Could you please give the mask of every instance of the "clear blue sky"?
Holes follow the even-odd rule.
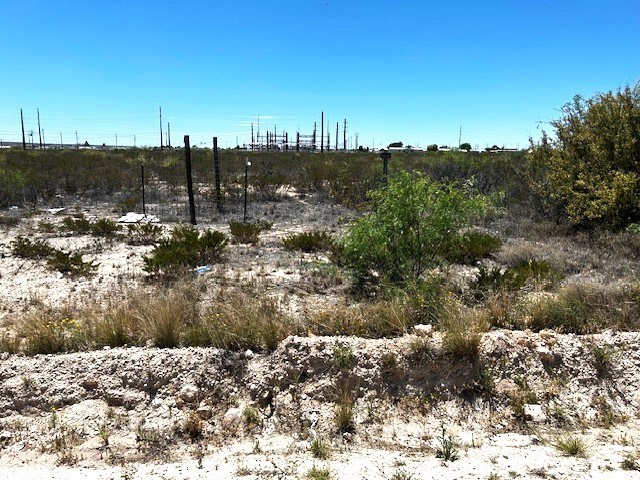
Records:
[[[172,145],[182,144],[182,135],[191,134],[191,143],[211,146],[211,137],[217,135],[222,147],[250,141],[250,122],[263,129],[310,133],[323,110],[335,141],[335,125],[346,118],[352,146],[357,132],[360,145],[378,146],[398,140],[411,145],[457,144],[460,125],[463,140],[481,148],[493,144],[525,147],[529,137],[539,138],[541,130],[576,93],[588,96],[639,81],[640,69],[640,2],[636,0],[495,0],[406,1],[266,0],[48,1],[25,0],[3,2],[0,24],[0,139],[20,141],[19,109],[24,109],[26,129],[37,132],[36,111],[38,107],[46,141],[74,142],[77,130],[80,142],[105,143],[133,144],[134,134],[138,145],[159,145],[158,107],[162,105],[164,126],[170,122]]]

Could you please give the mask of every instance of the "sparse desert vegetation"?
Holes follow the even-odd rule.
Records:
[[[230,445],[253,445],[231,475],[342,478],[333,465],[369,448],[413,457],[410,468],[397,464],[378,465],[371,478],[422,478],[415,457],[430,458],[432,468],[461,468],[458,459],[479,458],[486,462],[483,478],[507,478],[535,471],[558,477],[564,467],[575,473],[589,457],[600,468],[637,470],[638,359],[640,238],[637,229],[640,210],[629,195],[632,179],[623,161],[613,183],[615,201],[602,190],[604,183],[586,184],[582,190],[563,184],[573,152],[545,141],[525,153],[401,152],[391,158],[389,178],[384,182],[378,156],[365,153],[251,153],[248,222],[242,222],[242,159],[237,151],[223,151],[223,205],[216,206],[206,149],[193,153],[198,224],[189,226],[179,150],[43,151],[6,150],[0,153],[0,174],[21,182],[0,181],[2,189],[0,323],[0,458],[9,462],[33,461],[36,451],[49,463],[119,465],[192,456],[200,467]],[[495,445],[510,445],[508,434],[555,465],[494,463]],[[128,209],[142,211],[136,171],[141,162],[148,168],[147,219],[127,226],[117,220]],[[633,436],[624,446],[615,442],[620,432]],[[589,158],[600,164],[597,145]]]

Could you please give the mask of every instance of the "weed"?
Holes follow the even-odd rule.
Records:
[[[316,458],[324,460],[328,459],[330,455],[330,446],[328,442],[324,437],[320,436],[316,436],[311,444],[311,449],[312,455]]]
[[[345,345],[340,343],[334,347],[331,362],[333,365],[340,369],[346,369],[352,366],[355,357],[354,356],[353,348],[349,345]]]
[[[501,480],[501,477],[495,472],[493,472],[487,476],[487,480]]]
[[[45,220],[41,220],[38,224],[38,228],[40,232],[47,233],[53,233],[57,230],[54,224]]]
[[[564,456],[586,457],[587,451],[587,447],[584,441],[580,438],[574,435],[566,435],[558,438],[554,443],[554,447],[561,452]]]
[[[447,433],[445,428],[443,425],[441,435],[437,439],[439,444],[436,450],[436,458],[440,458],[444,461],[454,461],[458,459],[459,455],[455,445],[454,439],[451,435]]]
[[[355,405],[354,390],[355,387],[352,380],[347,377],[339,378],[337,385],[338,390],[337,395],[337,403],[335,411],[335,420],[337,429],[339,433],[353,433],[355,430],[355,424],[354,417],[355,413],[354,409]]]
[[[259,412],[256,407],[250,406],[246,406],[243,411],[243,418],[245,423],[250,430],[257,428],[262,427],[263,423],[262,419]]]
[[[640,471],[640,452],[637,451],[633,452],[629,452],[624,455],[621,464],[621,469],[629,471]]]
[[[410,351],[409,353],[409,357],[412,363],[419,365],[422,365],[432,360],[436,357],[436,352],[434,347],[431,342],[427,339],[423,338],[419,338],[412,341],[409,346]]]
[[[442,256],[450,262],[465,264],[473,264],[479,260],[486,257],[500,249],[502,245],[502,240],[498,236],[491,234],[475,231],[469,231],[459,235],[455,236],[442,247]]]
[[[12,216],[0,215],[0,226],[12,227],[18,225],[21,221],[20,217]]]
[[[22,376],[21,377],[21,382],[23,389],[30,391],[31,390],[35,387],[35,382],[32,376],[24,375]]]
[[[186,417],[182,426],[181,432],[193,441],[197,440],[203,437],[203,433],[204,427],[202,421],[199,416],[196,412],[192,411]]]
[[[321,468],[314,466],[306,473],[306,478],[309,480],[329,480],[331,477],[330,470],[327,468]]]
[[[330,251],[334,243],[333,237],[325,231],[313,230],[315,231],[305,232],[290,235],[283,240],[284,248],[290,251],[301,251],[307,253],[322,251]]]
[[[444,331],[442,346],[442,353],[456,360],[462,360],[466,359],[472,361],[477,359],[481,337],[481,330],[484,330],[479,323],[468,314],[461,311],[451,311],[442,320],[441,327]]]
[[[408,472],[404,469],[397,467],[394,471],[389,478],[389,480],[412,480],[413,478],[413,474]]]
[[[111,433],[108,425],[105,421],[100,425],[98,433],[100,438],[101,438],[104,447],[108,447],[109,445],[109,440]]]

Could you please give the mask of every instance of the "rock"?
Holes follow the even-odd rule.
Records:
[[[419,324],[414,326],[414,331],[416,335],[424,337],[424,336],[431,337],[433,333],[433,326],[430,324]]]
[[[254,357],[255,355],[253,351],[249,349],[247,349],[244,353],[244,357],[248,359],[250,359]]]
[[[542,362],[548,364],[558,364],[560,357],[554,353],[548,348],[544,346],[538,346],[535,350],[539,357]]]
[[[98,382],[96,378],[92,376],[88,376],[83,379],[83,380],[81,384],[84,389],[89,390],[95,390],[98,386]]]
[[[240,408],[230,408],[225,413],[222,420],[222,423],[225,428],[232,429],[237,428],[241,424],[242,418],[242,412]]]
[[[199,390],[196,386],[187,384],[183,386],[180,390],[178,396],[180,399],[186,403],[191,403],[195,402],[198,398]]]
[[[212,416],[212,409],[210,406],[206,405],[200,405],[196,410],[196,412],[201,419],[206,420],[210,419]]]
[[[524,404],[524,416],[525,420],[534,422],[535,423],[544,423],[547,421],[547,417],[541,405],[537,404]]]
[[[519,387],[512,380],[508,379],[502,379],[496,383],[495,387],[497,392],[500,394],[510,397],[518,393],[519,391]]]

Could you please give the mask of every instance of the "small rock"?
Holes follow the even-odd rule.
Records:
[[[179,392],[178,397],[186,403],[192,403],[196,401],[198,396],[199,390],[196,386],[192,385],[184,385]]]
[[[548,364],[554,364],[558,363],[559,359],[558,355],[554,354],[549,348],[543,346],[539,346],[535,350],[539,357],[542,362]]]
[[[512,380],[508,379],[502,379],[496,383],[495,387],[497,392],[500,394],[510,397],[518,393],[519,389],[517,385]]]
[[[414,331],[416,335],[424,337],[424,336],[431,337],[433,333],[433,326],[430,324],[419,324],[414,326]]]
[[[537,404],[524,404],[524,416],[525,420],[534,422],[535,423],[544,423],[547,421],[547,417],[541,405]]]
[[[255,354],[254,353],[252,350],[248,349],[244,352],[244,357],[248,359],[249,359],[253,358]]]
[[[472,431],[462,431],[458,436],[461,446],[477,448],[481,447],[483,443],[482,437]]]
[[[197,408],[196,412],[201,419],[206,420],[210,419],[212,415],[212,409],[210,406],[206,405],[202,405]]]
[[[96,378],[92,376],[88,376],[83,380],[81,384],[84,389],[89,390],[95,390],[98,386],[98,382]]]
[[[242,411],[238,408],[230,408],[224,415],[222,421],[223,426],[230,429],[237,428],[240,424],[242,420]]]

